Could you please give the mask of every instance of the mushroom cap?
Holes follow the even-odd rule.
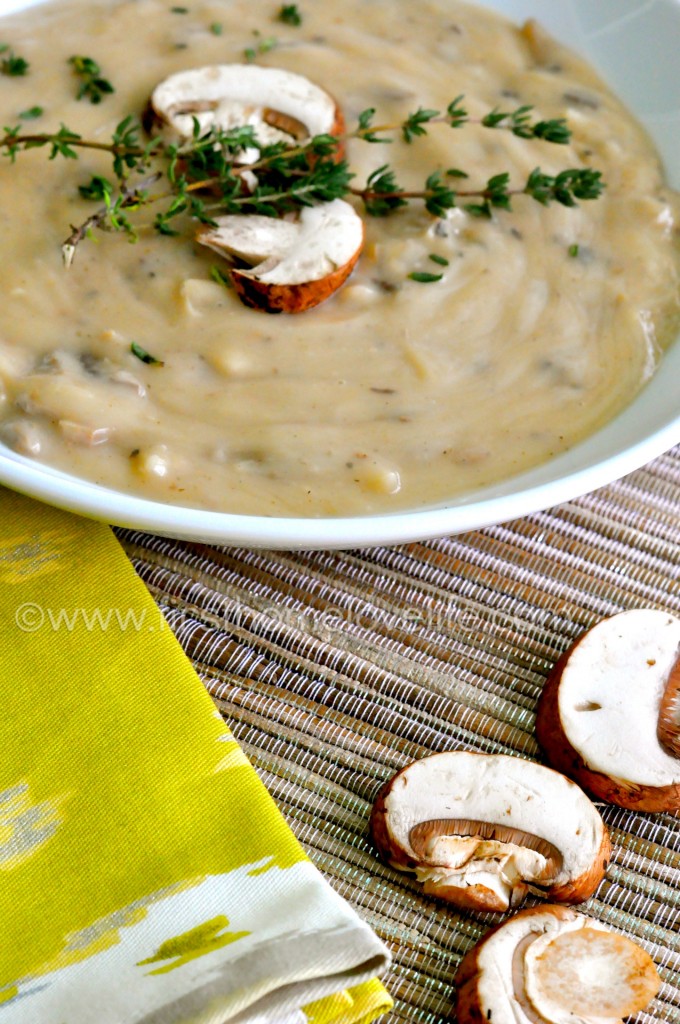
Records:
[[[342,285],[356,264],[364,243],[364,222],[349,203],[340,199],[304,208],[296,220],[285,220],[250,214],[227,215],[216,220],[216,227],[202,227],[197,234],[197,241],[224,256],[230,256],[255,265],[251,268],[232,268],[230,272],[234,286],[241,300],[249,306],[269,312],[301,312],[318,305]]]
[[[643,1009],[659,990],[660,980],[649,955],[628,938],[566,907],[546,905],[519,912],[492,930],[463,958],[455,978],[458,1022],[462,1024],[480,1024],[489,1020],[495,1024],[588,1024],[614,1024],[622,1018]]]
[[[548,679],[538,707],[536,734],[550,764],[572,777],[598,797],[628,808],[649,811],[680,810],[680,722],[678,714],[678,691],[680,687],[680,620],[661,611],[643,609],[628,611],[604,620],[583,635],[560,659]]]
[[[150,126],[163,128],[176,138],[188,139],[193,136],[195,118],[199,122],[201,135],[213,128],[226,129],[251,124],[256,127],[256,135],[264,144],[285,137],[303,138],[321,134],[339,135],[345,128],[341,111],[332,96],[304,76],[286,70],[250,64],[227,64],[184,70],[169,76],[155,87],[150,98]]]
[[[559,902],[579,902],[591,895],[603,877],[610,852],[609,836],[597,810],[580,788],[560,774],[535,763],[514,757],[457,751],[428,756],[404,768],[380,790],[371,815],[371,832],[382,859],[397,869],[416,872],[421,880],[427,880],[426,890],[465,908],[505,911],[509,904],[502,891],[493,897],[500,850],[480,848],[480,855],[467,864],[465,886],[447,885],[447,873],[459,873],[458,865],[442,845],[441,836],[476,836],[502,844],[512,861],[511,889],[519,888],[518,897],[524,896],[528,885]]]

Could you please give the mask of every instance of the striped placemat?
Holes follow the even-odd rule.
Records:
[[[458,748],[538,757],[533,728],[535,705],[547,673],[569,642],[601,618],[627,608],[654,607],[680,614],[680,447],[628,477],[574,502],[501,526],[438,541],[346,552],[278,553],[212,547],[118,530],[118,535],[218,705],[313,861],[391,946],[395,964],[386,982],[398,1004],[389,1020],[439,1024],[451,1015],[453,975],[462,953],[485,932],[492,918],[459,914],[423,896],[411,879],[379,864],[367,838],[368,813],[380,784],[404,764],[427,753]],[[616,848],[605,882],[584,910],[640,939],[659,964],[664,986],[650,1010],[634,1018],[642,1024],[680,1024],[680,818],[668,814],[644,815],[602,805]]]

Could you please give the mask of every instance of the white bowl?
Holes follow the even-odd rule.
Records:
[[[525,515],[575,497],[629,473],[680,441],[680,338],[667,353],[658,372],[627,409],[597,433],[564,454],[524,474],[456,499],[452,504],[391,514],[345,518],[306,519],[247,516],[196,510],[154,502],[92,484],[37,463],[0,447],[0,483],[50,503],[105,521],[178,537],[218,543],[285,549],[339,548],[422,539],[462,532]],[[488,0],[483,4],[518,21],[535,16],[550,32],[588,58],[649,130],[662,156],[670,184],[680,189],[680,76],[676,68],[680,31],[680,0]],[[0,14],[34,5],[37,0],[0,0]]]

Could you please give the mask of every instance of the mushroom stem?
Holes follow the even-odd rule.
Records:
[[[578,1024],[621,1024],[620,1019],[643,1009],[659,990],[660,981],[653,962],[647,953],[628,938],[568,908],[548,905],[519,912],[491,931],[463,957],[455,978],[458,1024]]]

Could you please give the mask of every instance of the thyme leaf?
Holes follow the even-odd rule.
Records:
[[[77,94],[77,99],[88,98],[92,104],[100,104],[105,95],[115,92],[112,84],[102,76],[99,64],[92,57],[74,55],[68,59],[68,63],[72,66],[74,73],[81,81]]]
[[[367,180],[365,189],[360,193],[367,213],[373,216],[380,217],[385,216],[407,204],[406,198],[402,195],[402,191],[396,180],[394,172],[386,165],[382,165],[370,174]]]
[[[210,276],[212,280],[226,289],[231,290],[232,288],[232,284],[230,278],[216,265],[212,265],[210,268]]]
[[[298,27],[302,24],[302,16],[296,4],[283,4],[278,14],[278,20],[283,23],[291,26]]]
[[[401,127],[402,132],[402,136],[405,142],[410,143],[417,137],[425,135],[427,133],[424,125],[433,120],[439,116],[439,112],[435,110],[420,108],[408,116]]]
[[[149,155],[144,151],[140,151],[139,131],[140,127],[134,118],[130,115],[117,124],[112,137],[113,170],[116,177],[120,180],[125,179],[127,170],[135,168],[142,170],[146,163]]]
[[[468,112],[461,106],[464,97],[462,94],[458,96],[448,105],[446,113],[451,127],[456,128],[461,127],[469,118]]]
[[[78,159],[78,155],[74,147],[80,143],[82,138],[79,134],[72,131],[62,124],[59,130],[48,140],[50,145],[50,154],[49,159],[54,160],[58,156],[68,159]],[[39,146],[43,144],[38,140],[28,145]]]
[[[115,186],[107,179],[99,175],[94,175],[88,184],[78,186],[78,190],[81,197],[88,200],[103,201],[112,195],[115,190]]]
[[[596,200],[602,193],[604,187],[601,172],[588,168],[578,169],[567,169],[554,176],[546,175],[537,167],[529,176],[523,192],[543,205],[548,205],[554,201],[567,207],[577,206],[577,200]]]
[[[435,274],[428,272],[420,272],[416,271],[410,273],[407,275],[409,279],[419,283],[435,283],[443,279],[443,274]]]
[[[263,37],[259,31],[255,31],[253,34],[255,38],[255,43],[251,46],[245,48],[243,52],[245,60],[249,63],[254,62],[258,56],[266,54],[275,48],[278,44],[277,38],[273,36]]]
[[[4,44],[0,49],[0,53],[7,54],[0,59],[0,73],[10,77],[22,77],[27,75],[30,65],[24,58],[15,55],[8,45]]]
[[[381,137],[377,132],[372,126],[374,117],[376,112],[374,108],[367,108],[359,114],[356,135],[363,141],[370,143],[391,143],[392,139],[385,137]]]
[[[151,354],[141,346],[137,342],[133,341],[130,346],[131,353],[144,363],[148,365],[154,365],[163,366],[164,362]]]

